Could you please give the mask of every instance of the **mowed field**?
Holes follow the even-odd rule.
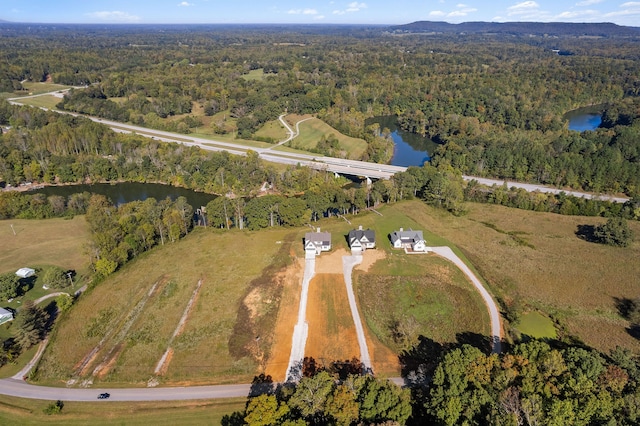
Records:
[[[254,232],[226,232],[198,229],[182,241],[157,248],[133,261],[82,296],[69,314],[62,317],[54,330],[50,344],[38,369],[38,381],[47,384],[106,382],[146,386],[151,377],[163,384],[193,384],[237,382],[248,382],[262,369],[260,362],[268,357],[271,341],[268,333],[254,343],[254,338],[265,328],[272,329],[280,304],[281,284],[276,275],[279,267],[296,262],[286,230]],[[156,379],[156,370],[165,351],[168,355]],[[182,327],[177,327],[186,311],[186,321]],[[191,309],[187,309],[191,298],[193,302]]]
[[[83,244],[88,240],[89,232],[84,216],[77,216],[71,219],[58,218],[43,220],[36,220],[14,219],[0,221],[0,273],[13,272],[22,267],[42,265],[55,265],[65,269],[71,269],[81,272],[85,271],[89,263],[89,259],[84,253]]]
[[[323,121],[316,118],[311,118],[299,124],[299,128],[300,134],[292,141],[287,144],[293,148],[307,150],[315,148],[318,142],[323,136],[326,137],[332,135],[337,138],[340,148],[348,153],[348,158],[352,159],[356,159],[360,158],[367,148],[367,144],[365,140],[346,136]],[[286,117],[287,122],[295,129],[295,123],[309,117],[307,116],[300,116],[291,114]]]

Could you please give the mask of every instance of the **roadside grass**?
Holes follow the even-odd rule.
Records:
[[[58,84],[54,83],[40,82],[30,82],[28,81],[21,84],[26,90],[25,94],[33,95],[42,93],[46,93],[59,90],[65,90],[71,88],[71,86]]]
[[[0,400],[0,424],[40,425],[45,423],[56,425],[111,425],[115,424],[124,425],[153,425],[174,424],[220,424],[225,415],[229,415],[237,411],[243,411],[246,404],[246,398],[237,398],[206,400],[179,401],[135,402],[65,402],[62,410],[59,414],[47,415],[42,412],[52,401],[26,399],[7,396],[3,396]]]
[[[347,158],[352,159],[356,159],[361,158],[367,148],[367,143],[362,139],[346,136],[323,121],[316,118],[312,118],[300,123],[299,128],[300,132],[299,136],[286,144],[294,149],[309,150],[315,148],[318,142],[323,136],[327,137],[333,135],[337,138],[340,148],[347,152]],[[294,124],[302,118],[299,116],[287,116],[287,121]]]
[[[56,106],[62,99],[58,97],[51,95],[41,95],[43,96],[25,98],[23,99],[16,99],[15,102],[18,102],[24,105],[29,105],[35,107],[41,107],[49,109],[57,109]]]
[[[141,256],[83,295],[69,313],[60,319],[52,335],[50,344],[38,369],[37,380],[44,384],[59,384],[68,379],[104,381],[116,386],[127,383],[146,385],[148,380],[153,377],[156,364],[167,347],[170,338],[199,278],[204,280],[198,299],[181,335],[176,341],[174,354],[165,376],[159,378],[160,383],[208,383],[249,382],[257,372],[257,364],[251,356],[234,357],[229,351],[229,343],[249,284],[274,262],[274,258],[282,245],[275,242],[284,240],[289,230],[281,229],[256,232],[227,232],[198,228],[180,242],[159,247]],[[78,374],[79,363],[97,346],[98,350],[96,358],[88,363],[83,374]],[[90,378],[94,369],[100,362],[110,366],[104,375]],[[157,281],[158,287],[142,307],[140,302]],[[141,311],[134,317],[136,309]]]
[[[288,132],[277,118],[276,120],[272,120],[264,124],[255,134],[256,137],[271,139],[275,143],[280,142],[284,140],[288,137]]]
[[[502,303],[503,307],[513,306],[523,310],[536,309],[552,318],[558,329],[560,338],[568,333],[587,344],[605,352],[619,345],[635,351],[640,350],[640,342],[628,332],[629,323],[621,317],[615,301],[637,298],[640,282],[640,239],[636,238],[630,247],[620,248],[587,242],[576,236],[578,225],[596,225],[605,222],[604,218],[571,216],[526,211],[491,205],[467,203],[468,215],[455,217],[443,211],[432,208],[419,201],[397,203],[392,208],[423,225],[423,229],[432,231],[455,244],[489,285],[489,289]],[[640,237],[640,222],[630,221],[628,226]],[[514,240],[514,234],[522,241]]]

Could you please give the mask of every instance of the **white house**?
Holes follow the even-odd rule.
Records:
[[[410,230],[406,231],[402,228],[399,229],[401,230],[392,232],[390,235],[391,242],[394,248],[399,248],[410,249],[419,252],[427,250],[425,241],[421,230]]]
[[[367,249],[375,248],[375,232],[369,229],[363,230],[361,225],[357,230],[353,230],[349,231],[348,238],[350,248],[352,252],[361,252]]]
[[[21,278],[27,278],[35,275],[35,270],[31,268],[23,267],[24,268],[20,268],[15,274]]]
[[[316,232],[309,232],[305,234],[304,242],[305,252],[305,258],[312,258],[318,255],[322,252],[331,250],[331,234],[327,232],[321,232],[319,227]]]
[[[3,308],[0,308],[0,324],[10,321],[14,319],[13,314],[13,313]]]

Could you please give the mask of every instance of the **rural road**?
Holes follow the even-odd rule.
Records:
[[[298,381],[302,376],[302,364],[304,357],[306,342],[308,335],[308,324],[306,320],[306,315],[309,287],[310,282],[315,274],[315,257],[305,259],[305,266],[301,289],[300,303],[299,304],[298,319],[293,332],[291,350],[287,371],[285,376],[287,381]]]
[[[502,330],[500,316],[498,308],[490,294],[485,288],[480,281],[467,265],[453,252],[451,247],[444,247],[430,247],[431,250],[438,255],[445,258],[455,264],[471,281],[482,297],[489,311],[491,327],[491,344],[493,353],[501,353]]]
[[[281,114],[280,121],[287,129],[289,137],[278,144],[263,148],[251,147],[246,145],[200,138],[137,126],[69,112],[54,109],[50,111],[77,116],[82,116],[105,125],[117,132],[134,133],[160,141],[181,143],[188,146],[197,146],[205,150],[218,151],[227,151],[232,154],[245,155],[250,150],[257,152],[264,160],[283,164],[300,165],[320,170],[325,170],[343,174],[363,176],[374,178],[388,179],[396,173],[405,171],[407,167],[373,163],[362,161],[315,156],[299,153],[271,150],[295,138],[299,133],[298,125],[307,119],[297,122],[295,131],[289,126]],[[529,192],[558,193],[562,192],[572,196],[590,199],[595,198],[620,203],[626,202],[630,198],[603,194],[595,194],[584,192],[560,189],[548,186],[472,176],[464,175],[463,179],[467,181],[475,180],[484,185],[491,186],[496,185],[500,186],[506,183],[509,188],[513,187],[522,188]],[[20,100],[28,97],[16,97],[7,99],[11,104],[23,105]],[[57,90],[52,92],[28,96],[33,97],[51,95],[62,91]]]
[[[373,369],[366,340],[353,289],[352,282],[352,272],[354,267],[362,262],[362,255],[354,255],[350,256],[343,256],[343,272],[347,293],[349,303],[353,321],[355,326],[360,352],[360,360],[364,366],[364,370],[373,373]]]

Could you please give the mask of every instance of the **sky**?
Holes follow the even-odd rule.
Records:
[[[460,1],[436,0],[193,0],[0,0],[0,19],[16,22],[47,23],[228,23],[367,24],[397,25],[421,20],[442,21],[453,23],[473,21],[505,22],[522,21],[551,22],[611,22],[621,25],[640,27],[640,1],[610,0],[464,0]]]

